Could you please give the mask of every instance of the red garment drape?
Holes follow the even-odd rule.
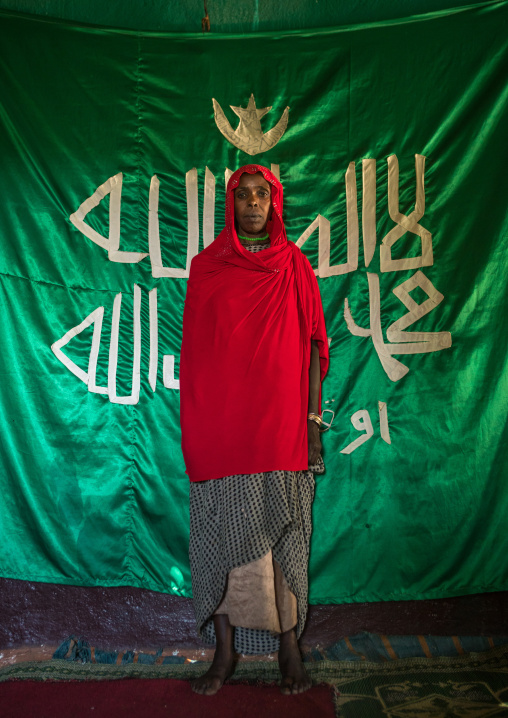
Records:
[[[319,344],[322,379],[328,367],[328,347],[322,307],[316,278],[308,260],[296,246],[287,239],[282,219],[283,197],[282,185],[269,170],[257,165],[249,165],[234,172],[229,181],[226,194],[226,226],[216,239],[192,261],[185,302],[180,373],[182,446],[187,472],[191,481],[214,479],[233,474],[249,474],[277,470],[305,470],[308,466],[307,426],[310,350],[311,338]],[[239,243],[234,222],[234,190],[244,172],[253,173],[260,172],[271,185],[273,210],[268,226],[270,247],[258,253],[251,253]]]

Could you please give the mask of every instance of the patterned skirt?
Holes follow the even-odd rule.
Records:
[[[237,475],[190,484],[190,540],[189,551],[195,611],[198,633],[206,643],[215,644],[215,633],[212,617],[225,592],[228,574],[231,570],[260,559],[271,550],[274,559],[279,565],[290,590],[296,597],[298,618],[296,632],[300,636],[306,620],[308,586],[307,573],[311,527],[311,512],[315,483],[313,473],[323,473],[324,467],[321,459],[307,471],[277,471],[248,475]],[[265,654],[279,650],[279,637],[268,630],[235,627],[235,651],[245,654]]]

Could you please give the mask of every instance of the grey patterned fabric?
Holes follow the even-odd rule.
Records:
[[[247,251],[254,253],[261,251],[270,247],[270,243],[271,242],[267,241],[265,243],[255,244],[246,246]]]
[[[190,541],[189,550],[196,621],[199,634],[206,643],[215,644],[215,636],[212,615],[222,599],[226,586],[229,570],[262,558],[271,548],[274,558],[279,564],[290,589],[296,597],[298,614],[297,637],[302,633],[307,613],[307,572],[311,526],[311,510],[315,484],[313,472],[322,473],[325,468],[321,459],[307,471],[276,471],[250,475],[236,475],[203,482],[190,483]],[[268,631],[235,627],[235,651],[245,654],[265,654],[278,650],[279,639]]]

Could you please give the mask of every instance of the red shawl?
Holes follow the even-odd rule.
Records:
[[[248,165],[237,170],[229,179],[226,195],[226,226],[214,242],[192,260],[184,311],[180,375],[182,446],[187,472],[191,481],[214,479],[234,474],[249,474],[277,470],[306,470],[308,465],[307,426],[310,350],[311,338],[319,344],[322,379],[328,367],[328,347],[322,307],[316,277],[307,259],[294,243],[288,241],[282,219],[283,197],[282,185],[270,171],[258,165]],[[270,237],[270,247],[258,253],[251,253],[239,243],[234,221],[234,190],[244,172],[260,172],[272,187],[273,212],[267,227]]]

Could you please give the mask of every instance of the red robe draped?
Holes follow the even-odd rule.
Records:
[[[328,347],[322,307],[316,277],[306,257],[287,237],[282,219],[283,187],[270,171],[258,165],[249,165],[238,170],[229,179],[226,195],[226,226],[213,243],[192,260],[184,310],[180,378],[182,446],[187,472],[191,481],[214,479],[234,474],[249,474],[278,470],[304,470],[308,468],[307,423],[311,339],[318,341],[322,379],[328,367]],[[272,187],[272,215],[267,227],[270,237],[270,247],[258,253],[250,253],[239,242],[234,223],[234,190],[244,172],[261,172]]]

